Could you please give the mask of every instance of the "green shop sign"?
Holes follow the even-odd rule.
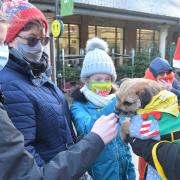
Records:
[[[61,16],[68,16],[73,14],[74,5],[73,0],[61,0]]]

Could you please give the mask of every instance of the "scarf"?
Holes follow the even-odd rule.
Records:
[[[88,88],[85,84],[80,90],[84,95],[87,99],[89,101],[99,107],[105,107],[110,101],[111,100],[116,96],[115,94],[111,94],[106,96],[101,96],[95,93],[88,89]]]

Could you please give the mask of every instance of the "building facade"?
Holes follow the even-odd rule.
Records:
[[[65,24],[64,29],[64,33],[59,42],[60,48],[64,50],[66,55],[76,55],[83,54],[87,39],[97,36],[102,38],[108,42],[110,51],[111,52],[119,54],[131,54],[132,50],[141,51],[145,50],[149,52],[154,44],[160,52],[161,57],[169,58],[169,46],[177,41],[177,37],[180,36],[180,0],[148,0],[97,0],[74,0],[74,14],[70,16],[61,18]],[[31,0],[30,2],[34,4],[43,11],[51,24],[55,16],[55,1],[41,0]]]

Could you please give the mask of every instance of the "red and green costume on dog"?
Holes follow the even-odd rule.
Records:
[[[177,97],[176,95],[168,91],[164,90],[162,90],[162,91],[152,98],[152,99],[143,109],[139,109],[137,112],[138,115],[134,116],[131,121],[130,130],[132,136],[137,137],[141,139],[148,139],[152,138],[158,140],[166,140],[171,141],[176,143],[180,143],[180,115],[178,106]],[[153,169],[151,172],[152,167],[150,167],[150,173],[148,169],[147,180],[161,179],[159,175],[155,175],[153,174],[157,172]]]

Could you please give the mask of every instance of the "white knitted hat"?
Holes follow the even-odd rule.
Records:
[[[117,76],[113,62],[111,58],[108,54],[108,47],[107,43],[103,40],[96,37],[87,41],[86,48],[86,52],[87,52],[84,59],[82,68],[81,73],[81,80],[83,83],[85,79],[93,74],[102,73],[108,74],[112,76],[112,80],[113,82],[116,80]]]

